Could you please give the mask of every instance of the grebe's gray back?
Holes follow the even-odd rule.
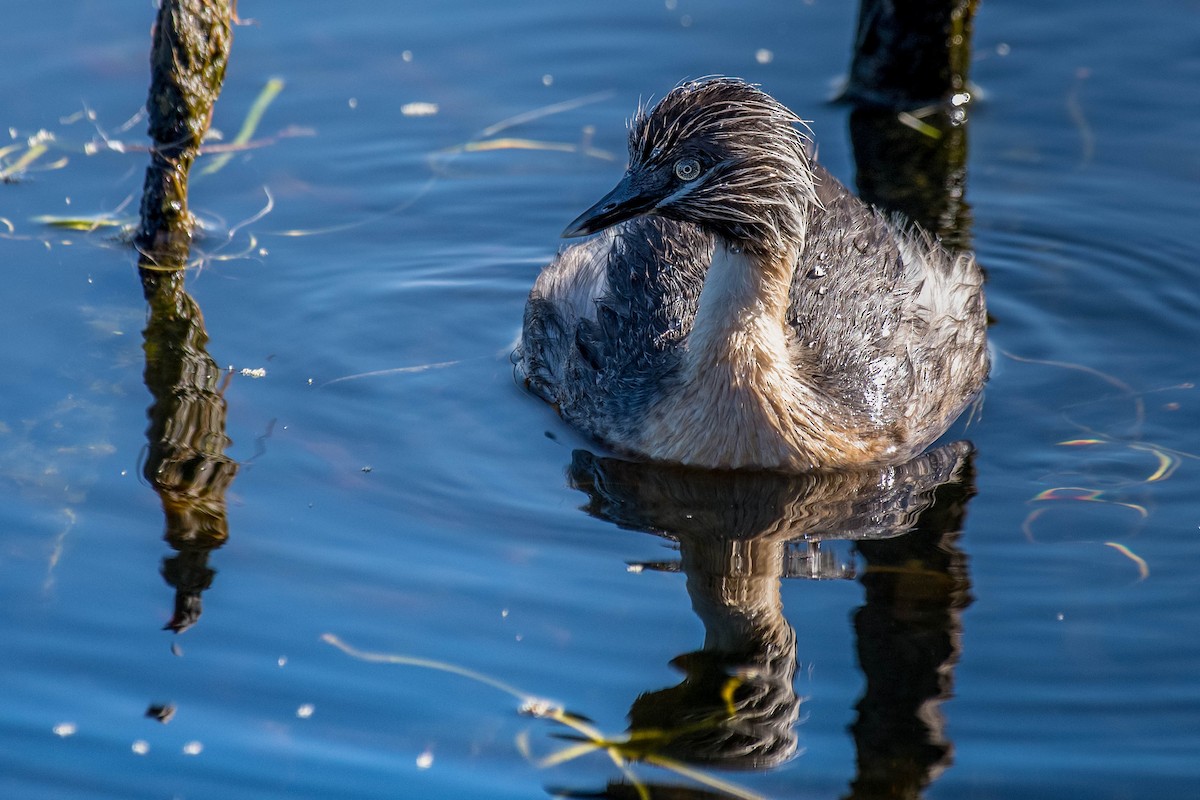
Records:
[[[982,387],[988,371],[982,277],[971,255],[950,253],[925,233],[911,231],[861,202],[811,158],[797,117],[767,94],[737,79],[717,78],[679,85],[650,110],[640,110],[630,126],[630,166],[617,187],[569,225],[563,236],[604,233],[565,250],[539,276],[529,297],[517,360],[529,388],[556,407],[567,422],[619,451],[643,457],[705,467],[804,470],[905,461],[940,436]]]

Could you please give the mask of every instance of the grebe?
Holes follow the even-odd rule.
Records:
[[[563,237],[603,234],[565,249],[538,277],[528,299],[516,362],[528,388],[555,407],[567,423],[623,454],[705,468],[754,468],[801,471],[904,462],[935,441],[978,394],[989,371],[982,275],[970,253],[951,253],[931,237],[868,206],[813,160],[799,117],[760,89],[733,78],[711,78],[680,85],[630,122],[628,170],[615,188],[566,227]]]

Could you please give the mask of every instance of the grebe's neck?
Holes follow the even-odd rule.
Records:
[[[749,366],[747,359],[762,368],[766,361],[787,360],[787,327],[786,318],[790,289],[796,262],[796,252],[763,254],[750,252],[734,243],[718,238],[713,257],[701,294],[688,349],[697,368],[704,369],[723,362]]]
[[[701,295],[676,386],[648,411],[639,448],[655,459],[726,468],[769,465],[808,470],[816,461],[807,446],[820,423],[806,418],[812,393],[797,370],[786,317],[796,253],[767,258],[718,239]]]

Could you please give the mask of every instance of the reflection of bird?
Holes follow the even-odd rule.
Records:
[[[982,277],[971,255],[950,253],[923,233],[909,231],[867,206],[812,160],[794,114],[765,93],[737,79],[715,78],[681,85],[631,122],[629,168],[617,187],[567,227],[566,237],[608,230],[604,235],[566,249],[537,279],[527,304],[518,364],[532,390],[556,407],[568,422],[618,450],[647,458],[715,468],[759,467],[795,470],[904,461],[936,439],[980,390],[988,371]]]
[[[683,571],[693,610],[704,626],[704,647],[671,660],[685,675],[680,683],[641,694],[629,709],[630,728],[620,753],[631,760],[664,761],[732,769],[764,769],[777,766],[796,754],[801,700],[795,689],[796,634],[784,611],[781,578],[854,577],[853,569],[832,574],[794,557],[793,543],[807,544],[808,554],[820,561],[820,545],[849,539],[872,567],[858,574],[869,600],[855,615],[860,661],[869,681],[854,730],[859,747],[860,785],[876,789],[876,776],[902,775],[914,784],[947,754],[936,706],[948,684],[951,616],[946,605],[965,594],[965,576],[944,566],[953,558],[952,537],[961,527],[965,499],[971,495],[971,446],[958,442],[929,451],[901,465],[795,474],[767,471],[720,472],[597,456],[577,449],[567,472],[570,485],[588,495],[585,512],[624,528],[662,535],[678,545],[678,564],[638,562],[635,566]],[[570,797],[633,797],[610,786],[606,794],[563,794]],[[887,760],[889,752],[903,755],[902,760]]]

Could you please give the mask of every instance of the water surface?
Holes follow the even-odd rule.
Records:
[[[192,206],[206,223],[187,288],[203,312],[209,356],[233,371],[222,397],[237,473],[226,493],[228,541],[190,561],[201,613],[183,634],[162,630],[176,611],[161,500],[139,476],[147,453],[146,313],[130,250],[106,234],[48,229],[35,216],[135,214],[146,157],[131,146],[85,154],[87,142],[146,143],[143,120],[123,127],[145,100],[151,7],[79,1],[8,8],[0,72],[0,120],[16,144],[47,130],[52,146],[18,182],[0,184],[8,299],[0,330],[9,387],[0,401],[1,605],[0,796],[66,798],[544,797],[547,787],[597,792],[623,778],[599,752],[540,768],[566,728],[519,714],[517,699],[459,674],[358,660],[320,639],[329,632],[357,649],[445,661],[561,703],[610,735],[687,712],[718,714],[722,675],[751,664],[765,706],[754,763],[711,757],[703,770],[769,798],[873,796],[881,780],[943,798],[1194,797],[1200,784],[1200,637],[1197,356],[1195,219],[1200,218],[1200,21],[1194,3],[984,4],[977,15],[971,75],[984,94],[970,113],[968,179],[973,244],[988,272],[996,368],[979,414],[948,436],[973,442],[849,513],[836,484],[793,482],[719,486],[611,463],[513,383],[508,355],[532,278],[558,247],[557,232],[615,182],[624,162],[624,121],[639,102],[690,76],[731,73],[757,82],[812,122],[823,162],[851,186],[856,178],[844,107],[826,102],[849,60],[855,9],[843,3],[460,3],[330,6],[306,1],[246,8],[213,124],[230,140],[269,78],[287,82],[257,132],[278,139],[192,181]],[[791,543],[762,531],[802,511],[833,541]],[[502,136],[581,147],[461,150]],[[637,766],[639,780],[698,787],[671,771]],[[721,513],[731,502],[765,515],[733,525]],[[166,725],[144,715],[154,705],[176,709]],[[745,590],[737,603],[713,584]]]

